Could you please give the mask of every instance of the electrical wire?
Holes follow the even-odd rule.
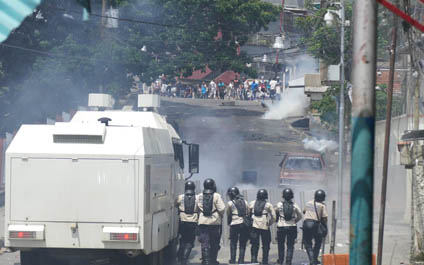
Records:
[[[127,18],[123,18],[110,16],[93,13],[90,13],[90,16],[94,16],[95,17],[113,19],[121,21],[129,22],[134,23],[151,25],[164,27],[175,28],[187,29],[187,27],[178,25],[166,24],[159,23],[157,22],[153,22],[140,20]],[[49,6],[50,8],[55,9],[61,11],[65,13],[75,13],[80,14],[81,12],[79,11],[62,8],[57,7]]]

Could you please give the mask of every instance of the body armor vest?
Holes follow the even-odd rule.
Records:
[[[265,214],[263,213],[266,203],[266,201],[264,200],[256,200],[254,206],[254,215],[258,217],[262,216],[263,215]]]
[[[212,215],[214,211],[213,212],[213,207],[214,191],[210,190],[204,190],[203,195],[203,202],[202,200],[203,208],[203,215],[207,217]]]
[[[196,198],[195,193],[192,191],[186,191],[184,195],[184,212],[187,214],[194,214],[195,210]]]

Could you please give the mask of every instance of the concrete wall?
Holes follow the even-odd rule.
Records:
[[[388,217],[393,216],[400,216],[401,213],[405,218],[405,220],[410,220],[411,190],[411,186],[410,182],[411,178],[411,170],[407,170],[402,166],[400,164],[400,153],[398,152],[397,145],[403,132],[412,128],[412,118],[405,115],[401,116],[392,118],[390,141],[389,154],[388,182],[387,193],[387,199],[386,210]],[[376,121],[375,142],[375,207],[378,212],[380,205],[382,171],[383,163],[384,142],[385,134],[385,121]]]

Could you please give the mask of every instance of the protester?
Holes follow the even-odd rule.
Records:
[[[219,80],[218,85],[218,94],[220,99],[224,99],[225,93],[225,83],[221,80]]]
[[[215,80],[211,80],[211,82],[209,84],[209,92],[210,90],[209,98],[211,98],[215,99],[217,95],[217,86],[215,82],[213,81]]]
[[[203,99],[207,99],[207,87],[205,82],[203,82],[201,86],[201,94]]]

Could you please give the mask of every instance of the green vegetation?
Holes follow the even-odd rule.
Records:
[[[312,111],[319,113],[321,120],[329,125],[330,129],[337,131],[338,115],[338,111],[337,109],[339,97],[339,86],[331,86],[323,96],[321,100],[312,102],[310,107]],[[385,120],[386,116],[386,110],[387,94],[385,90],[387,86],[383,85],[379,85],[381,90],[376,90],[376,121]],[[402,98],[397,95],[393,95],[392,108],[392,117],[398,116],[403,113],[402,106]],[[348,102],[350,107],[350,102],[348,98],[344,98]]]
[[[376,93],[376,120],[385,120],[386,118],[386,110],[387,94],[386,92],[381,90],[377,90]],[[393,97],[392,106],[392,117],[401,115],[403,113],[402,108],[402,98],[398,96],[394,95]]]

